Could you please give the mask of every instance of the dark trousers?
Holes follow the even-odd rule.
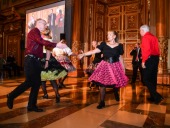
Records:
[[[20,94],[24,92],[31,87],[31,91],[30,92],[28,106],[29,108],[36,107],[37,101],[38,93],[41,83],[41,79],[40,75],[41,71],[41,64],[39,60],[38,59],[27,56],[26,58],[25,56],[24,65],[24,69],[26,77],[26,78],[25,82],[24,82],[17,87],[9,94],[10,98],[14,98],[13,99],[20,95]]]
[[[143,84],[143,80],[142,69],[141,63],[137,62],[134,62],[133,66],[133,70],[132,81],[133,82],[135,83],[136,81],[138,70],[139,69],[141,76],[141,81]]]
[[[163,97],[156,91],[157,87],[156,89],[157,85],[157,78],[158,68],[159,60],[159,56],[150,56],[150,58],[146,61],[145,65],[146,67],[147,68],[143,69],[143,79],[144,83],[147,87],[150,93],[151,98],[156,102],[157,101],[161,101],[159,100]]]

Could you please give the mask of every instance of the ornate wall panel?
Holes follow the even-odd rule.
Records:
[[[118,15],[114,15],[116,16],[110,16],[108,22],[109,20],[108,26],[108,30],[116,30],[116,31],[120,30],[120,24],[121,24],[120,20],[120,16]]]
[[[133,11],[138,12],[139,6],[138,8],[138,3],[135,3],[131,4],[125,5],[125,12],[132,12]]]
[[[21,66],[21,57],[20,42],[21,38],[20,34],[16,33],[11,35],[6,35],[5,37],[6,51],[6,57],[11,54],[13,54],[15,56],[17,63],[17,64]]]
[[[132,65],[131,63],[132,57],[130,56],[130,52],[133,48],[135,44],[139,39],[139,15],[140,11],[139,4],[137,1],[132,3],[133,2],[120,1],[123,3],[108,5],[108,30],[114,30],[118,31],[119,37],[119,42],[123,44],[124,46],[124,52],[125,50],[124,59],[126,64],[126,68],[128,69],[132,69]]]
[[[73,53],[78,53],[81,48],[82,50],[81,46],[81,42],[79,41],[73,41],[71,46]],[[72,56],[74,57],[71,57],[71,60],[74,66],[78,68],[80,68],[76,66],[80,66],[78,63],[76,56]]]
[[[138,33],[136,32],[126,32],[125,35],[126,40],[136,40],[138,37]]]
[[[97,3],[97,6],[96,11],[104,14],[105,12],[105,6],[103,4]]]
[[[96,17],[96,27],[99,28],[103,29],[104,28],[104,24],[103,26],[104,22],[103,24],[104,16],[101,14],[97,14]]]
[[[138,27],[138,13],[129,13],[131,14],[126,14],[125,17],[125,30],[131,30],[138,29],[139,25]]]
[[[108,8],[108,15],[112,15],[120,13],[120,6],[116,6]]]
[[[10,31],[21,30],[22,28],[21,27],[21,23],[20,22],[16,22],[14,23],[6,24],[4,27],[4,31]]]
[[[105,33],[105,18],[106,20],[105,11],[105,5],[100,3],[96,3],[95,12],[95,38],[94,39],[98,41],[103,41],[104,39],[105,34],[104,36]]]
[[[23,23],[22,20],[18,20],[20,21],[12,22],[5,24],[3,29],[4,35],[3,33],[4,37],[3,44],[4,51],[3,51],[5,59],[9,54],[13,53],[12,54],[14,55],[19,66],[23,66],[21,61],[23,60],[24,54],[21,48],[21,37],[24,36],[23,33],[24,29],[23,31],[23,25],[22,27]],[[23,41],[22,43],[24,43]]]
[[[101,41],[106,40],[102,37],[104,37],[104,33],[103,30],[98,29],[97,31],[96,29],[96,39],[97,41]]]

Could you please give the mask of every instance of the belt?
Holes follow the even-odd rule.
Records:
[[[27,57],[33,58],[38,60],[42,60],[41,59],[31,54],[28,54],[24,56]]]
[[[110,63],[118,62],[119,60],[119,59],[112,57],[108,57],[106,58],[105,56],[103,60]]]

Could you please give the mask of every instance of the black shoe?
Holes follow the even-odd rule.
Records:
[[[29,111],[42,112],[43,112],[43,109],[37,108],[38,107],[30,108],[28,106],[27,110]]]
[[[59,82],[58,87],[61,88],[66,87],[62,84],[60,83]]]
[[[59,103],[60,101],[60,95],[57,95],[56,98],[56,103]]]
[[[92,89],[92,86],[93,88],[95,84],[93,82],[91,83],[90,84],[89,88]]]
[[[154,103],[158,105],[159,104],[165,99],[162,97],[160,99],[155,101]]]
[[[120,99],[119,95],[115,97],[115,100],[119,102],[120,100]]]
[[[150,102],[155,102],[154,98],[150,97],[146,99]]]
[[[113,88],[113,91],[115,98],[116,101],[120,101],[119,90],[118,88]]]
[[[48,94],[45,94],[43,97],[43,99],[48,99]]]
[[[99,106],[98,104],[97,109],[103,109],[101,108],[105,107],[105,102],[104,101],[100,101]]]
[[[62,88],[66,88],[66,87],[62,82],[61,84]]]
[[[135,84],[135,82],[133,81],[131,81],[130,84]]]
[[[7,98],[7,105],[9,109],[12,109],[13,107],[13,99],[11,98],[10,97],[8,93]]]

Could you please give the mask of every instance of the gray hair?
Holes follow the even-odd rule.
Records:
[[[149,32],[149,26],[147,25],[143,25],[139,28],[141,29],[145,32]]]

